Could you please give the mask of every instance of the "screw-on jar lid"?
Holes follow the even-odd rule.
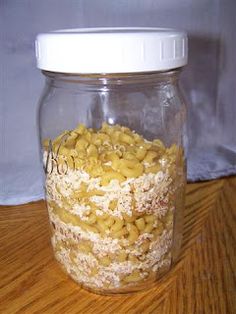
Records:
[[[36,50],[37,64],[38,68],[49,71],[67,73],[122,73],[133,72],[164,71],[184,66],[187,62],[187,37],[186,33],[171,29],[155,28],[82,28],[80,29],[73,29],[53,31],[48,33],[38,34],[36,41]]]

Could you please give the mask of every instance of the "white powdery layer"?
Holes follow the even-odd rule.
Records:
[[[144,174],[138,178],[132,178],[120,183],[116,180],[112,180],[107,186],[100,186],[101,178],[91,178],[89,174],[81,170],[69,170],[66,174],[60,175],[55,171],[47,175],[46,186],[50,219],[54,228],[52,239],[56,257],[64,266],[66,270],[76,281],[89,287],[99,288],[103,288],[108,285],[111,288],[119,288],[122,284],[121,280],[125,276],[130,274],[135,270],[140,271],[141,277],[148,273],[170,265],[171,261],[170,251],[172,243],[173,231],[164,229],[161,235],[154,241],[152,233],[147,233],[141,234],[132,246],[128,246],[128,239],[114,239],[108,236],[104,237],[97,233],[83,230],[83,229],[70,223],[64,223],[50,205],[51,200],[59,207],[77,216],[82,220],[86,222],[92,210],[89,204],[80,204],[76,198],[76,193],[79,193],[81,189],[81,184],[86,184],[88,192],[93,190],[102,191],[105,195],[93,195],[88,198],[99,208],[94,213],[99,216],[105,213],[115,217],[123,218],[123,214],[132,215],[132,200],[135,200],[136,206],[135,210],[140,213],[147,214],[154,214],[157,218],[161,218],[170,210],[169,205],[169,194],[173,193],[172,180],[168,173],[160,171],[155,174]],[[121,252],[122,251],[129,255],[135,256],[140,260],[135,263],[128,260],[121,262],[113,262],[107,267],[99,264],[98,259]],[[82,241],[88,241],[92,243],[92,252],[86,253],[74,248]],[[151,241],[149,252],[143,255],[141,246],[147,240]],[[116,209],[112,210],[109,207],[111,201],[117,200]],[[95,274],[90,273],[94,267],[99,271]],[[56,249],[59,245],[60,250]]]
[[[80,217],[81,219],[86,221],[91,209],[90,205],[81,204],[75,201],[76,199],[76,193],[80,192],[81,183],[86,184],[88,192],[94,190],[101,191],[105,195],[93,195],[89,198],[98,208],[96,211],[96,215],[108,214],[112,216],[122,218],[122,214],[132,215],[132,200],[135,200],[136,204],[136,210],[141,213],[145,212],[149,214],[153,213],[158,217],[164,216],[168,209],[168,203],[172,180],[168,174],[161,171],[155,174],[144,174],[137,178],[132,178],[120,183],[116,180],[112,180],[107,186],[101,186],[100,184],[101,178],[92,178],[87,172],[80,170],[68,170],[67,174],[60,175],[55,171],[51,174],[47,175],[46,183],[47,197],[48,201],[52,201],[56,202],[58,206]],[[110,201],[117,201],[117,207],[113,210],[109,209]]]
[[[78,226],[74,226],[71,224],[67,224],[60,220],[58,216],[53,213],[49,211],[50,220],[53,224],[55,229],[55,233],[54,240],[63,242],[69,239],[74,240],[79,243],[81,240],[90,241],[93,243],[93,251],[100,257],[104,256],[108,253],[115,253],[121,251],[121,247],[118,239],[114,239],[110,237],[102,238],[99,233],[88,232],[84,230]]]
[[[105,285],[109,285],[112,288],[119,288],[121,285],[121,277],[131,274],[135,270],[140,270],[141,274],[145,274],[146,271],[156,271],[165,266],[169,266],[171,262],[170,254],[166,258],[165,255],[170,251],[172,238],[172,231],[168,231],[164,230],[160,237],[155,241],[153,241],[150,248],[150,252],[146,255],[144,260],[133,264],[131,261],[117,262],[113,262],[107,267],[99,264],[97,257],[99,258],[110,254],[119,253],[122,249],[117,239],[108,238],[103,238],[98,234],[83,231],[81,228],[64,223],[55,215],[51,212],[50,217],[54,227],[54,234],[52,238],[52,244],[55,249],[55,254],[57,259],[64,267],[69,274],[78,282],[92,288],[104,288]],[[93,244],[93,248],[92,252],[86,253],[79,251],[79,248],[76,252],[70,245],[65,245],[69,240],[73,240],[75,244],[85,240],[90,240]],[[131,249],[125,248],[127,253],[131,252],[135,254],[135,246],[137,249],[136,254],[139,255],[138,247],[147,239],[152,237],[153,235],[141,234]],[[91,276],[91,271],[95,266],[98,270],[97,274]],[[57,245],[61,243],[63,244],[60,250],[56,250]],[[74,256],[75,257],[71,258],[71,253],[73,252]]]

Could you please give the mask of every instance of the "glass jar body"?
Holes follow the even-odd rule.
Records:
[[[46,175],[45,182],[47,204],[51,229],[51,238],[55,256],[66,272],[83,287],[96,293],[107,294],[132,292],[151,287],[175,262],[179,256],[182,234],[182,215],[184,207],[184,198],[186,175],[184,148],[186,110],[178,86],[179,69],[171,72],[136,74],[95,75],[85,76],[43,72],[46,76],[46,85],[40,101],[39,116],[40,138],[44,167]]]

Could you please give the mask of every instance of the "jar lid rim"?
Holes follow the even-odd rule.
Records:
[[[46,33],[42,33],[37,36],[35,45],[36,51],[37,67],[41,69],[55,72],[74,73],[113,73],[144,72],[170,70],[176,68],[181,67],[187,64],[187,36],[185,32],[167,28],[141,27],[121,27],[117,28],[84,28],[57,30]]]

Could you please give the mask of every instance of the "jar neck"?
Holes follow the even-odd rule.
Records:
[[[70,83],[91,85],[95,85],[99,86],[103,85],[118,85],[141,84],[155,85],[160,84],[177,84],[182,68],[179,68],[168,71],[158,72],[150,72],[128,73],[102,74],[77,74],[61,73],[45,71],[43,70],[42,72],[50,82],[66,83],[70,84]]]

